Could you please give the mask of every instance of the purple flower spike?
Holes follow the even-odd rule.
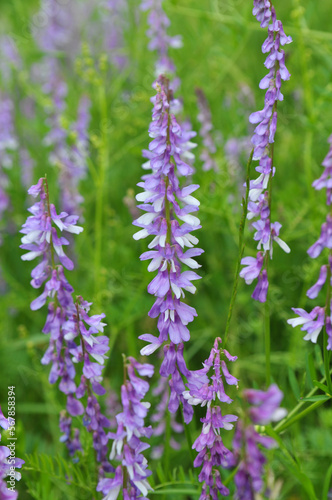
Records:
[[[137,376],[135,370],[140,375],[151,377],[153,374],[153,369],[152,365],[138,363],[134,358],[131,357],[126,360],[126,369],[128,378],[121,387],[121,399],[123,411],[117,414],[116,418],[117,424],[117,429],[115,433],[108,433],[113,441],[110,459],[118,461],[122,464],[117,466],[114,477],[110,479],[101,478],[97,487],[97,491],[102,491],[105,496],[104,500],[112,499],[116,500],[123,486],[123,498],[133,499],[146,497],[148,491],[152,489],[147,480],[151,473],[147,467],[147,462],[142,453],[150,446],[141,440],[141,438],[148,438],[152,435],[152,430],[151,426],[145,428],[144,421],[148,413],[149,403],[141,401],[149,390],[149,383]],[[123,469],[126,469],[126,484],[123,483]]]
[[[224,389],[225,385],[237,385],[238,380],[229,373],[225,360],[221,360],[221,355],[225,355],[227,361],[234,361],[238,358],[232,356],[226,351],[222,350],[219,346],[221,339],[217,337],[209,356],[203,364],[203,369],[190,372],[188,376],[187,390],[182,394],[190,405],[196,405],[207,406],[206,416],[200,420],[203,424],[202,431],[192,446],[198,453],[194,463],[195,468],[203,466],[198,480],[203,483],[201,499],[218,498],[218,494],[225,496],[229,495],[229,490],[222,484],[218,467],[229,468],[235,465],[234,455],[224,446],[220,433],[221,429],[230,430],[238,417],[230,414],[226,415],[222,414],[219,402],[231,403],[232,399],[227,396]],[[207,376],[211,368],[214,375]]]
[[[264,484],[263,480],[264,466],[266,459],[263,452],[260,447],[268,449],[278,446],[272,438],[260,435],[252,424],[267,425],[273,421],[277,421],[283,418],[287,413],[285,409],[279,407],[283,394],[275,384],[272,384],[266,392],[257,390],[249,389],[243,391],[243,396],[249,405],[253,405],[248,412],[248,416],[252,423],[248,425],[246,420],[239,420],[237,424],[233,442],[233,447],[236,461],[237,469],[234,479],[236,490],[234,498],[237,500],[254,500],[256,494],[262,492]]]
[[[280,90],[281,82],[289,79],[290,75],[284,64],[285,55],[280,46],[291,43],[292,39],[284,34],[281,21],[277,20],[274,8],[269,0],[254,0],[253,14],[261,24],[262,28],[268,27],[268,37],[262,45],[262,53],[268,54],[265,63],[268,73],[260,82],[259,87],[266,90],[264,108],[251,114],[249,118],[249,122],[256,125],[251,141],[254,147],[253,152],[253,160],[259,161],[256,171],[260,174],[258,178],[250,181],[249,199],[247,216],[249,220],[255,218],[259,219],[252,224],[255,229],[254,240],[258,242],[257,249],[262,250],[260,258],[255,265],[253,258],[247,257],[242,260],[242,264],[249,267],[241,270],[240,274],[245,280],[248,285],[255,279],[258,278],[258,283],[252,296],[256,301],[265,302],[267,297],[268,283],[266,268],[267,259],[273,255],[273,242],[275,241],[286,253],[290,253],[290,248],[279,236],[281,224],[277,222],[271,223],[270,216],[270,191],[272,179],[275,174],[275,169],[272,163],[272,153],[271,146],[274,142],[277,125],[277,101],[284,100]]]
[[[174,63],[168,54],[169,48],[182,48],[182,41],[181,36],[170,37],[167,33],[167,29],[171,23],[162,8],[162,0],[142,0],[141,5],[141,9],[145,11],[149,11],[148,18],[149,29],[148,29],[147,34],[150,40],[148,47],[150,51],[157,51],[158,57],[155,69],[156,78],[163,74],[172,75],[175,73],[175,67]],[[178,79],[172,84],[172,88],[174,91],[179,84]]]
[[[20,480],[21,476],[19,472],[15,471],[16,468],[21,468],[24,463],[24,460],[18,458],[14,459],[12,455],[12,451],[8,447],[4,446],[0,446],[0,498],[6,500],[16,500],[18,496],[18,492],[8,488],[7,482],[8,481],[16,480]],[[0,406],[0,427],[6,430],[12,425],[4,416]],[[7,481],[5,480],[8,475]],[[1,440],[1,434],[0,437]]]
[[[32,214],[22,228],[23,238],[21,248],[28,250],[28,254],[23,255],[22,260],[32,260],[36,257],[41,257],[41,261],[32,271],[32,287],[39,288],[45,281],[44,292],[30,304],[32,311],[41,308],[49,298],[47,319],[42,332],[50,335],[50,344],[41,361],[43,365],[52,364],[48,380],[53,384],[59,381],[59,388],[67,397],[66,409],[69,415],[74,417],[83,415],[84,426],[93,436],[92,442],[99,467],[99,476],[104,477],[105,473],[111,471],[112,467],[107,459],[110,421],[102,414],[96,397],[106,393],[102,383],[102,372],[108,349],[108,336],[102,335],[105,324],[103,314],[89,316],[90,304],[78,296],[75,304],[72,295],[73,289],[65,277],[62,264],[68,269],[73,269],[73,262],[63,253],[62,244],[69,244],[66,239],[58,236],[57,230],[78,234],[84,229],[76,225],[78,217],[65,212],[57,213],[54,205],[50,204],[46,179],[41,178],[38,183],[29,189],[29,194],[40,198],[40,202],[35,203],[29,210]],[[62,413],[60,417],[61,440],[67,444],[70,455],[74,455],[81,447],[78,429],[71,430],[71,418]],[[80,385],[76,385],[77,366],[81,368]],[[60,263],[56,263],[56,255]],[[136,369],[141,370],[140,364]],[[86,401],[81,399],[86,397]]]
[[[307,332],[303,340],[310,340],[315,344],[320,332],[324,326],[328,337],[326,346],[327,350],[332,350],[331,309],[331,304],[324,298],[325,307],[321,307],[317,306],[309,313],[302,309],[298,308],[291,308],[298,316],[287,321],[290,325],[294,327],[302,325],[301,330]],[[328,213],[325,221],[321,227],[321,231],[319,239],[309,248],[307,252],[311,258],[318,258],[326,247],[328,250],[328,254],[325,265],[322,264],[317,282],[307,291],[307,297],[311,299],[316,299],[326,282],[326,298],[331,292],[332,279],[327,277],[331,275],[332,263],[332,257],[329,255],[332,248],[332,216]],[[320,178],[313,182],[313,187],[317,190],[326,189],[326,202],[327,206],[331,206],[332,196],[332,185],[331,181],[332,165],[332,134],[328,140],[330,147],[327,155],[322,163],[324,170]]]
[[[146,333],[139,338],[150,343],[141,350],[141,355],[149,355],[166,342],[171,342],[164,346],[165,359],[161,366],[160,375],[171,378],[170,383],[171,393],[169,401],[169,410],[174,413],[182,402],[184,406],[185,417],[188,424],[192,416],[192,408],[182,396],[184,388],[183,379],[188,373],[182,353],[184,343],[190,339],[189,324],[197,314],[194,308],[182,302],[186,292],[194,293],[196,289],[193,282],[201,277],[194,271],[201,266],[194,259],[204,251],[193,247],[199,242],[191,233],[201,227],[199,219],[194,215],[198,210],[199,202],[193,195],[199,186],[194,184],[180,187],[179,176],[190,176],[193,170],[188,160],[188,151],[194,146],[190,141],[194,134],[185,130],[177,121],[171,111],[172,103],[172,92],[169,88],[167,79],[160,77],[155,84],[157,95],[151,99],[154,104],[149,132],[152,139],[148,151],[143,152],[148,161],[143,168],[153,170],[142,177],[142,181],[138,185],[145,190],[136,197],[141,204],[137,206],[145,212],[133,223],[141,229],[133,235],[136,240],[152,236],[152,240],[148,246],[150,250],[141,254],[141,260],[151,260],[147,270],[158,273],[148,286],[148,292],[155,296],[156,300],[149,313],[150,317],[158,318],[159,338]],[[187,266],[191,270],[183,270],[183,265]]]

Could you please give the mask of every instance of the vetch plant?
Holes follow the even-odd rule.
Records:
[[[60,379],[59,388],[67,397],[67,410],[69,417],[63,412],[60,416],[60,430],[64,433],[60,439],[66,443],[71,455],[81,448],[78,431],[74,429],[74,438],[71,434],[71,416],[83,415],[83,422],[88,431],[92,433],[96,459],[99,464],[99,477],[112,470],[107,458],[107,445],[109,437],[105,429],[110,428],[110,422],[101,412],[96,396],[105,394],[105,390],[101,384],[103,367],[108,349],[108,336],[96,335],[103,330],[105,325],[102,321],[106,314],[88,316],[91,304],[78,297],[75,303],[72,296],[73,289],[65,277],[63,267],[69,270],[74,269],[74,264],[64,252],[62,246],[70,244],[63,236],[59,237],[56,228],[71,233],[78,234],[84,229],[76,224],[79,217],[62,212],[57,214],[55,207],[49,200],[49,193],[46,178],[40,178],[38,184],[29,188],[29,194],[40,197],[40,201],[34,204],[29,210],[32,214],[22,228],[23,235],[21,248],[29,251],[22,256],[22,260],[32,260],[39,256],[43,260],[33,269],[31,285],[35,288],[39,288],[45,283],[43,293],[31,303],[31,310],[41,309],[49,297],[48,314],[43,333],[50,334],[50,344],[41,361],[44,364],[51,364],[49,380],[52,385]],[[76,385],[75,378],[78,364],[82,364],[82,374],[80,378],[80,385]],[[87,395],[86,407],[80,400]],[[57,257],[61,264],[55,263]]]
[[[285,54],[281,46],[291,43],[292,39],[285,35],[281,21],[277,20],[275,10],[269,0],[259,0],[254,3],[253,13],[261,23],[261,27],[268,27],[268,37],[262,45],[262,53],[269,53],[264,63],[269,72],[262,80],[258,86],[262,89],[266,89],[265,101],[263,110],[252,113],[249,118],[250,123],[257,124],[251,141],[254,147],[253,160],[259,161],[256,171],[260,174],[258,178],[250,182],[248,213],[246,217],[250,220],[257,217],[257,221],[252,224],[255,229],[254,240],[258,242],[258,252],[256,257],[244,257],[241,262],[245,267],[241,270],[240,275],[249,285],[257,278],[258,282],[252,296],[256,300],[262,302],[266,301],[268,289],[268,259],[273,257],[273,241],[277,242],[285,252],[290,252],[289,246],[278,236],[282,225],[278,222],[271,222],[271,206],[272,198],[271,194],[272,180],[275,174],[274,159],[274,141],[277,125],[277,102],[284,100],[281,91],[281,82],[289,79],[290,75],[285,65]]]
[[[147,480],[151,473],[148,468],[147,461],[142,452],[151,446],[140,438],[149,438],[153,432],[151,426],[146,427],[144,421],[147,415],[150,404],[142,401],[149,389],[149,383],[139,377],[152,377],[155,368],[149,364],[140,364],[132,357],[124,358],[124,373],[125,379],[121,389],[121,399],[123,411],[116,415],[117,425],[116,433],[110,433],[113,441],[110,459],[119,461],[120,465],[116,467],[113,478],[102,478],[98,484],[97,491],[101,491],[105,495],[102,500],[116,500],[121,490],[124,499],[131,500],[138,498],[144,498],[152,489]]]
[[[148,11],[148,21],[149,27],[147,34],[150,40],[148,46],[149,50],[157,52],[157,60],[155,66],[155,75],[157,78],[161,75],[173,76],[175,73],[175,66],[173,61],[168,54],[169,48],[182,48],[182,39],[180,35],[174,36],[172,37],[167,34],[167,28],[171,24],[162,7],[162,0],[143,0],[140,6],[143,11]],[[171,88],[174,90],[179,86],[179,79],[177,79],[171,84]]]
[[[197,314],[194,308],[180,301],[184,295],[184,291],[195,292],[196,288],[191,282],[200,278],[194,271],[181,270],[183,264],[192,269],[200,267],[193,258],[202,254],[202,250],[194,247],[199,241],[190,233],[200,228],[200,220],[191,213],[198,211],[199,201],[191,195],[199,186],[194,184],[180,188],[178,176],[188,177],[194,170],[185,160],[186,154],[192,147],[190,140],[195,133],[183,131],[172,112],[172,92],[169,88],[167,79],[160,77],[155,84],[157,95],[151,99],[154,105],[149,133],[152,140],[148,151],[144,151],[144,156],[149,160],[142,166],[146,169],[151,169],[152,173],[143,176],[142,181],[138,185],[145,190],[135,198],[142,203],[138,207],[146,212],[133,223],[142,229],[133,236],[137,240],[153,235],[153,239],[148,246],[150,250],[141,254],[141,260],[152,260],[147,269],[151,272],[158,270],[157,275],[148,286],[148,292],[157,298],[148,315],[153,318],[158,317],[159,338],[147,333],[138,337],[150,343],[140,351],[142,355],[150,355],[164,344],[164,358],[159,373],[165,377],[171,376],[170,384],[171,392],[169,407],[170,412],[176,412],[181,401],[184,406],[185,422],[191,421],[192,408],[183,398],[184,386],[182,376],[187,377],[188,371],[183,356],[184,343],[190,339],[190,333],[187,326]]]
[[[21,480],[21,474],[14,469],[21,468],[25,461],[21,459],[17,458],[12,458],[12,453],[10,449],[6,446],[0,446],[0,498],[4,500],[17,500],[18,496],[18,492],[16,491],[14,486],[11,486],[12,480]],[[4,416],[0,406],[0,427],[5,430],[9,429],[11,423]],[[0,441],[1,439],[1,433],[0,435]]]
[[[322,163],[324,170],[321,176],[312,183],[313,187],[317,190],[326,189],[326,204],[330,208],[325,220],[327,221],[322,224],[320,237],[307,251],[308,255],[314,259],[318,258],[324,249],[328,248],[328,255],[325,261],[327,263],[321,266],[317,282],[306,292],[307,297],[313,300],[317,298],[326,283],[325,306],[316,306],[309,312],[301,308],[291,308],[298,317],[287,320],[287,322],[294,327],[301,325],[301,330],[306,332],[304,339],[316,343],[321,330],[324,328],[323,350],[325,365],[325,373],[330,391],[332,388],[329,361],[330,357],[328,356],[326,351],[332,351],[332,337],[331,316],[332,312],[331,299],[331,289],[332,243],[331,239],[332,219],[332,214],[331,210],[332,202],[331,176],[332,172],[332,136],[330,136],[328,141],[330,145],[329,151]]]
[[[190,372],[187,385],[188,390],[184,392],[185,399],[192,405],[206,406],[206,416],[200,420],[203,424],[201,433],[192,446],[198,453],[194,463],[194,467],[202,467],[198,480],[203,484],[200,500],[207,500],[211,498],[218,498],[218,493],[224,496],[229,496],[229,489],[222,484],[219,467],[228,469],[235,465],[233,453],[225,447],[220,433],[221,429],[230,430],[238,417],[231,414],[223,415],[221,410],[220,403],[230,404],[233,400],[225,393],[225,385],[237,385],[238,381],[228,370],[225,360],[221,359],[221,355],[229,361],[235,362],[238,357],[230,355],[228,351],[219,347],[221,340],[218,336],[208,358],[203,364],[203,369]],[[208,375],[211,369],[214,375]]]

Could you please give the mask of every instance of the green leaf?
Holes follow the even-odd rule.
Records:
[[[300,390],[299,385],[296,378],[294,371],[291,367],[288,367],[288,376],[290,384],[291,387],[295,398],[298,400],[300,399]]]
[[[325,401],[331,398],[330,396],[324,395],[316,395],[318,396],[313,396],[305,398],[302,399],[302,401],[314,402],[321,401]]]
[[[316,380],[313,381],[313,382],[315,386],[319,388],[324,392],[328,394],[329,389],[328,388],[326,385]]]
[[[307,474],[306,474],[301,470],[300,466],[289,451],[281,438],[269,425],[265,429],[267,434],[274,438],[279,445],[281,453],[282,453],[281,458],[288,470],[295,476],[306,492],[311,500],[318,500],[311,480],[310,479]]]
[[[331,481],[332,471],[332,463],[329,467],[324,480],[323,491],[322,496],[322,500],[328,500],[328,495]]]

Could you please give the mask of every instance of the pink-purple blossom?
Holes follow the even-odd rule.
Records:
[[[157,52],[157,60],[155,66],[155,76],[158,77],[162,75],[172,76],[175,72],[175,66],[173,61],[169,55],[169,48],[182,48],[182,41],[181,36],[177,35],[172,37],[167,34],[167,30],[170,24],[170,22],[162,7],[162,0],[142,0],[140,8],[144,11],[148,11],[148,23],[149,27],[147,34],[150,40],[148,46],[149,50]],[[173,91],[178,85],[178,80],[175,80],[172,85]]]
[[[289,319],[287,323],[294,327],[301,325],[301,330],[306,332],[304,339],[316,343],[321,330],[325,327],[328,339],[326,346],[327,350],[332,350],[331,308],[331,300],[324,299],[324,307],[318,306],[314,307],[310,313],[301,308],[291,308],[298,317]],[[331,284],[332,258],[330,254],[332,247],[332,217],[329,212],[326,217],[326,222],[322,223],[320,236],[316,242],[309,248],[307,252],[310,257],[314,259],[319,257],[326,247],[329,252],[324,265],[321,266],[317,282],[307,291],[307,297],[311,299],[316,299],[323,288],[326,284],[328,298],[331,288]],[[313,187],[317,190],[326,189],[326,202],[327,206],[331,206],[331,190],[332,186],[329,178],[332,171],[332,134],[328,140],[330,147],[328,152],[322,163],[324,169],[321,177],[313,182]]]
[[[275,168],[273,164],[273,146],[277,125],[277,102],[284,100],[281,91],[281,82],[289,79],[290,75],[285,65],[285,54],[282,46],[291,43],[292,39],[285,35],[281,21],[277,20],[275,11],[269,0],[254,0],[253,14],[261,24],[261,28],[268,27],[268,37],[262,45],[262,52],[268,54],[265,61],[265,67],[269,70],[267,75],[261,80],[259,87],[266,90],[264,108],[251,114],[249,118],[250,123],[256,125],[251,141],[253,146],[253,160],[259,161],[256,171],[260,174],[257,179],[250,181],[249,199],[247,219],[257,219],[252,225],[256,231],[254,237],[259,251],[256,258],[257,263],[250,262],[251,274],[247,274],[249,270],[240,272],[240,276],[245,277],[246,283],[251,283],[252,279],[246,279],[248,275],[253,276],[257,274],[253,279],[258,279],[258,283],[252,296],[256,301],[265,302],[268,290],[268,278],[266,268],[267,259],[272,257],[274,240],[286,253],[290,252],[289,246],[279,237],[281,224],[277,222],[272,223],[270,215],[271,209],[271,183],[275,173]],[[240,261],[244,266],[248,265],[248,256]],[[259,273],[253,273],[254,269],[260,269]]]
[[[164,346],[164,359],[160,370],[161,376],[170,377],[171,396],[169,402],[169,410],[175,413],[181,401],[185,407],[186,422],[191,419],[192,409],[183,398],[184,383],[181,376],[186,377],[188,371],[183,358],[183,342],[187,342],[190,337],[188,325],[197,314],[194,308],[182,302],[186,292],[194,293],[196,288],[193,282],[201,277],[193,270],[200,267],[194,258],[200,255],[203,251],[194,247],[199,240],[190,233],[201,227],[199,219],[193,214],[198,211],[199,201],[191,194],[200,186],[196,185],[180,186],[179,176],[187,177],[194,171],[186,158],[193,146],[190,140],[195,134],[182,128],[172,113],[172,92],[168,86],[168,82],[164,77],[160,77],[155,84],[157,95],[151,99],[154,105],[149,133],[152,140],[144,155],[148,161],[144,166],[145,170],[152,169],[151,173],[144,175],[138,185],[145,190],[137,195],[137,200],[143,203],[137,206],[145,212],[133,224],[141,228],[133,237],[137,240],[150,236],[154,239],[148,244],[149,250],[141,255],[141,260],[151,260],[147,270],[158,273],[148,286],[149,293],[155,296],[156,300],[149,313],[150,317],[158,319],[159,338],[149,334],[140,335],[140,339],[149,342],[140,352],[144,355],[149,355],[167,342]],[[183,265],[187,266],[190,270],[183,270]]]
[[[151,489],[147,479],[151,474],[148,468],[147,460],[142,453],[150,446],[141,438],[149,438],[153,432],[151,426],[145,426],[145,420],[150,404],[142,401],[149,389],[149,383],[141,377],[152,377],[155,368],[149,364],[141,364],[132,357],[128,357],[125,361],[126,378],[121,388],[121,395],[122,411],[116,415],[117,427],[116,432],[108,434],[113,441],[110,457],[111,461],[121,462],[114,470],[113,478],[101,478],[96,489],[104,494],[103,500],[111,499],[116,500],[121,490],[124,498],[133,499],[145,497]],[[124,481],[124,472],[126,468],[126,481]]]
[[[105,314],[89,315],[91,305],[79,295],[74,303],[72,295],[74,290],[65,277],[63,267],[71,271],[74,265],[64,252],[62,246],[69,244],[68,240],[58,235],[58,231],[78,234],[84,229],[77,225],[78,216],[69,215],[65,212],[57,213],[54,205],[50,203],[48,185],[45,178],[41,178],[38,183],[29,189],[29,194],[40,199],[29,210],[31,214],[22,228],[23,235],[21,248],[28,251],[22,256],[22,260],[34,260],[37,256],[41,260],[32,271],[32,286],[37,289],[45,283],[43,293],[31,303],[31,310],[41,309],[48,300],[48,315],[42,332],[49,335],[50,343],[41,361],[42,364],[51,365],[49,380],[50,384],[59,383],[59,390],[67,396],[66,409],[70,417],[64,412],[60,417],[61,440],[65,442],[71,455],[81,448],[78,431],[74,429],[73,434],[71,428],[71,417],[83,414],[83,422],[88,431],[93,434],[93,445],[99,465],[99,476],[102,477],[112,469],[107,459],[107,451],[109,420],[102,414],[97,397],[106,393],[102,383],[102,372],[109,348],[107,336],[103,335]],[[79,386],[76,380],[78,366],[81,370]],[[86,403],[81,401],[86,395]]]
[[[227,351],[220,348],[221,338],[216,338],[208,358],[203,364],[203,369],[190,372],[188,376],[187,390],[183,394],[190,405],[197,405],[206,406],[206,416],[201,419],[202,425],[202,431],[192,446],[198,453],[194,463],[194,467],[202,467],[198,480],[203,484],[200,500],[207,500],[211,497],[218,498],[218,494],[229,496],[229,489],[222,484],[218,467],[229,468],[235,465],[233,453],[225,447],[220,433],[221,429],[230,430],[238,417],[230,414],[223,414],[219,402],[230,404],[233,400],[225,393],[225,385],[237,385],[238,379],[231,374],[224,359],[221,359],[221,354],[228,361],[235,361],[238,357],[230,355]],[[208,375],[211,369],[213,374]]]
[[[21,480],[21,474],[14,469],[21,468],[25,461],[21,459],[15,457],[11,448],[6,446],[0,446],[0,498],[4,500],[17,500],[18,496],[18,493],[14,487],[8,484],[7,481],[17,480]],[[4,416],[0,406],[0,427],[5,430],[9,429],[11,426],[11,422],[6,418]],[[13,445],[12,441],[9,445]],[[0,435],[0,441],[1,439],[1,433]],[[15,446],[13,449],[15,450]]]

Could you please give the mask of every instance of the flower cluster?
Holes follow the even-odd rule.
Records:
[[[122,464],[117,466],[113,478],[104,478],[99,481],[97,489],[105,495],[104,500],[117,499],[121,489],[124,499],[131,500],[138,498],[146,498],[148,491],[152,489],[147,480],[151,473],[147,468],[147,461],[142,453],[150,446],[146,443],[141,441],[141,438],[149,438],[153,432],[151,426],[145,427],[144,423],[150,404],[142,401],[149,389],[149,383],[139,377],[152,377],[154,370],[152,365],[138,363],[133,357],[128,357],[125,361],[126,378],[121,388],[121,399],[123,411],[116,415],[117,425],[116,433],[109,433],[113,441],[110,459],[118,461]]]
[[[21,476],[19,472],[15,471],[16,468],[21,468],[24,463],[24,460],[17,458],[13,457],[13,451],[9,447],[5,446],[0,446],[0,498],[4,500],[15,500],[18,498],[18,494],[15,488],[15,480],[20,480]],[[10,421],[5,418],[0,407],[0,426],[5,430],[9,429],[11,425]],[[5,481],[6,476],[10,478]],[[14,446],[13,450],[15,450],[15,444]],[[0,435],[0,441],[1,439],[1,433]]]
[[[33,269],[31,285],[35,288],[40,288],[45,281],[44,292],[30,304],[32,310],[40,309],[49,297],[48,314],[42,333],[50,334],[50,343],[41,361],[44,364],[52,364],[48,380],[53,384],[59,380],[59,388],[67,397],[67,410],[71,417],[84,414],[83,421],[88,431],[93,434],[93,445],[96,451],[97,461],[101,464],[100,475],[111,470],[106,458],[108,437],[104,429],[109,427],[109,421],[100,411],[100,406],[95,395],[103,395],[105,391],[101,384],[102,378],[101,374],[108,349],[108,336],[96,335],[103,330],[105,325],[102,321],[104,314],[89,316],[88,314],[91,304],[78,297],[75,303],[72,296],[73,289],[64,275],[63,267],[70,270],[74,267],[73,263],[64,252],[62,246],[69,244],[67,239],[59,236],[54,225],[61,231],[78,234],[84,229],[76,225],[78,217],[62,212],[58,215],[54,205],[49,203],[47,180],[41,177],[37,185],[31,187],[28,193],[36,197],[40,195],[40,202],[35,203],[29,210],[33,215],[28,218],[21,231],[24,235],[21,248],[29,251],[22,256],[22,260],[32,260],[37,257],[41,257],[41,262]],[[74,432],[74,441],[71,437],[71,421],[63,413],[60,418],[60,428],[63,433],[61,440],[65,441],[71,454],[80,448],[78,432]],[[82,375],[78,387],[75,382],[76,370],[74,366],[82,362]],[[87,404],[85,409],[80,399],[87,394]],[[56,265],[56,255],[61,263]]]
[[[304,339],[316,343],[318,336],[324,325],[328,336],[327,349],[332,351],[332,329],[331,324],[332,314],[332,308],[331,303],[327,298],[325,307],[316,306],[309,313],[300,308],[291,308],[298,316],[297,318],[289,319],[288,323],[295,327],[302,324],[301,330],[306,332]],[[324,248],[330,249],[327,264],[322,265],[317,282],[307,291],[307,297],[311,299],[315,299],[327,281],[327,297],[330,297],[332,281],[331,279],[332,263],[332,217],[331,209],[326,218],[326,222],[322,223],[320,237],[307,251],[310,257],[314,259],[320,255]],[[332,190],[331,186],[332,170],[332,134],[329,139],[330,147],[329,152],[322,163],[324,170],[320,178],[313,182],[313,186],[316,190],[320,190],[326,187],[327,205],[332,207]]]
[[[167,29],[171,23],[162,8],[162,0],[142,0],[141,7],[142,10],[149,10],[148,21],[149,27],[147,34],[150,40],[148,47],[151,51],[157,50],[158,58],[156,64],[156,78],[163,74],[172,75],[175,73],[175,67],[173,62],[168,53],[169,48],[178,48],[182,47],[182,40],[180,35],[171,37],[167,33]],[[179,81],[173,83],[172,87],[174,91]]]
[[[200,186],[190,185],[180,188],[178,175],[189,176],[194,169],[185,160],[194,144],[189,141],[195,134],[183,130],[170,110],[171,94],[167,80],[161,76],[156,83],[157,95],[151,99],[154,105],[149,133],[152,140],[147,151],[142,152],[149,162],[142,166],[146,169],[152,169],[152,173],[142,176],[143,181],[137,184],[145,190],[136,197],[142,204],[137,206],[146,212],[133,223],[143,229],[133,235],[136,240],[150,236],[154,236],[149,246],[150,251],[141,254],[141,260],[152,260],[147,269],[151,272],[158,270],[158,273],[148,286],[148,292],[157,298],[149,313],[152,318],[158,317],[159,338],[149,334],[140,335],[139,339],[146,340],[150,344],[141,350],[142,355],[149,355],[170,339],[170,343],[164,346],[165,358],[161,366],[160,374],[166,377],[171,376],[170,384],[171,392],[169,406],[170,412],[175,412],[181,401],[185,407],[186,419],[191,419],[192,409],[182,398],[184,387],[181,375],[186,376],[188,371],[183,358],[183,343],[189,340],[190,334],[187,326],[197,314],[195,309],[180,301],[186,291],[194,293],[196,289],[192,282],[200,278],[194,271],[188,270],[182,271],[182,263],[192,269],[200,267],[194,259],[203,252],[193,246],[199,241],[190,232],[201,227],[199,219],[191,213],[198,211],[199,201],[191,195]]]
[[[264,109],[253,113],[249,117],[250,123],[257,125],[251,140],[254,147],[253,160],[259,160],[259,164],[255,170],[260,174],[258,178],[250,182],[248,213],[248,219],[258,218],[252,225],[255,229],[254,240],[258,242],[258,252],[256,258],[246,256],[241,262],[244,266],[239,275],[244,278],[247,284],[251,284],[253,280],[257,278],[258,282],[252,296],[256,300],[265,303],[268,289],[267,259],[272,257],[273,241],[277,242],[286,253],[290,251],[287,244],[278,237],[282,225],[278,222],[271,223],[271,182],[275,172],[273,164],[273,146],[277,123],[277,102],[284,100],[281,91],[281,82],[289,79],[290,75],[285,65],[285,53],[280,47],[292,42],[291,37],[287,37],[284,32],[281,21],[277,20],[275,12],[269,1],[255,1],[254,14],[264,27],[271,21],[268,27],[268,37],[262,45],[262,52],[268,54],[264,65],[270,72],[261,80],[259,87],[266,90]]]
[[[204,148],[200,156],[203,163],[203,170],[206,171],[213,169],[213,170],[218,171],[218,167],[213,157],[210,156],[216,153],[216,148],[215,144],[211,135],[211,131],[213,127],[211,119],[211,113],[208,102],[204,93],[201,89],[197,88],[196,91],[198,105],[199,111],[197,118],[201,125],[199,133],[203,140],[203,144]]]
[[[274,448],[277,444],[272,438],[260,435],[252,424],[265,425],[283,418],[286,414],[286,410],[279,407],[284,394],[278,389],[277,385],[272,384],[266,392],[252,389],[243,391],[244,399],[250,406],[247,417],[251,423],[248,424],[246,420],[239,420],[237,424],[233,442],[233,448],[238,466],[238,468],[234,479],[236,487],[235,499],[240,500],[253,500],[256,498],[255,494],[262,491],[263,487],[263,469],[266,459],[258,444],[267,449]]]
[[[190,372],[187,385],[188,390],[184,392],[185,399],[192,405],[207,406],[206,416],[200,420],[203,424],[201,433],[192,446],[198,453],[194,463],[195,468],[203,466],[198,478],[203,485],[200,500],[207,500],[211,498],[218,498],[218,492],[224,496],[229,495],[229,490],[222,484],[218,467],[229,468],[235,465],[234,455],[224,446],[220,433],[221,429],[229,430],[233,428],[232,422],[236,421],[238,417],[230,414],[223,415],[218,402],[230,404],[233,400],[225,393],[224,384],[237,385],[238,380],[229,373],[225,360],[221,360],[221,352],[228,361],[235,361],[238,357],[230,355],[228,351],[219,347],[221,340],[218,336],[215,340],[214,345],[207,360],[203,364],[203,369]],[[208,378],[209,369],[213,369],[213,374]]]
[[[271,4],[270,0],[254,0],[254,5],[252,13],[261,24],[259,25],[263,28],[267,27],[271,19],[272,14],[271,9]]]

